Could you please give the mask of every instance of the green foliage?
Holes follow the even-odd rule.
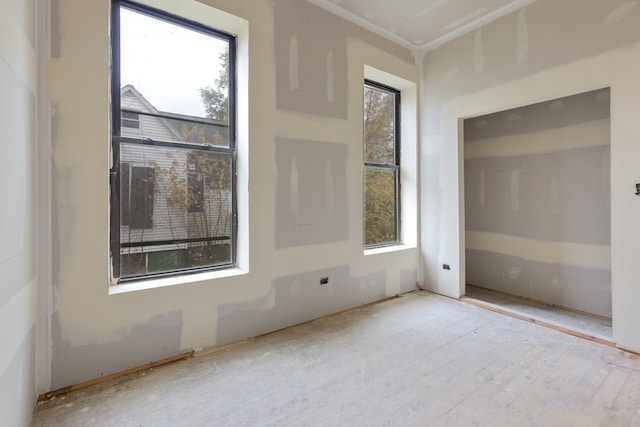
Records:
[[[228,99],[229,77],[229,59],[228,50],[225,50],[220,53],[219,57],[221,65],[220,73],[218,77],[215,81],[215,87],[203,87],[199,89],[201,98],[204,105],[207,117],[218,120],[224,121],[228,121],[229,117],[229,104]]]
[[[222,260],[230,260],[230,254],[231,246],[228,242],[221,244],[207,244],[200,247],[191,247],[187,249],[183,249],[154,252],[148,253],[148,272],[160,272],[181,269],[186,267],[197,267],[210,265],[218,263]]]
[[[397,241],[396,228],[395,182],[395,171],[369,169],[365,171],[365,215],[364,219],[365,235],[365,245],[377,245]]]
[[[364,123],[365,145],[365,161],[373,163],[388,164],[394,164],[395,154],[394,145],[395,141],[394,124],[394,112],[395,107],[393,95],[376,89],[365,87],[364,96]]]

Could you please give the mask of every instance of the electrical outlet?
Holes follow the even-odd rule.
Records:
[[[321,277],[320,280],[320,285],[325,285],[329,283],[329,278],[327,277]]]

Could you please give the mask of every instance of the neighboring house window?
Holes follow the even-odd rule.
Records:
[[[173,275],[234,266],[237,228],[236,197],[235,80],[236,41],[234,36],[170,14],[125,0],[112,0],[112,48],[113,56],[112,109],[112,148],[115,161],[111,174],[111,249],[113,273],[119,282],[159,276]],[[140,129],[140,116],[145,120],[144,129]],[[135,132],[126,132],[131,128],[140,130]]]
[[[364,247],[374,247],[395,244],[399,243],[400,193],[400,91],[371,81],[365,81],[364,90]]]
[[[140,128],[140,124],[139,113],[135,112],[125,111],[121,111],[121,126],[129,128],[138,129]]]
[[[132,166],[127,162],[121,162],[121,178],[120,182],[121,194],[121,225],[128,226],[133,229],[149,229],[153,227],[153,219],[155,192],[155,169],[152,167]]]

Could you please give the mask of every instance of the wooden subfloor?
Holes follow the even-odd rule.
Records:
[[[398,298],[314,321],[169,365],[97,385],[36,405],[31,426],[385,426],[607,426],[640,425],[640,360],[633,354],[420,290]]]

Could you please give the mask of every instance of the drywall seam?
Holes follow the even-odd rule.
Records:
[[[475,72],[476,75],[481,73],[484,71],[485,59],[484,48],[483,44],[482,31],[482,27],[476,31],[474,39],[473,50],[474,54]]]
[[[616,24],[623,20],[631,11],[637,4],[638,2],[636,0],[632,1],[629,1],[619,6],[610,13],[604,21],[604,25],[611,25]]]
[[[328,161],[325,168],[325,213],[328,215],[333,215],[335,211],[334,206],[335,195],[334,184],[334,177],[332,163],[331,161]]]
[[[528,60],[529,38],[527,20],[527,8],[525,7],[518,12],[517,17],[517,24],[516,47],[516,61],[517,65],[522,65]]]
[[[217,327],[217,323],[219,316],[217,306],[213,305],[211,306],[201,305],[203,306],[194,307],[190,310],[183,310],[182,314],[182,318],[180,342],[179,348],[182,350],[192,349],[196,351],[200,351],[213,343],[217,342],[215,334]],[[201,327],[206,324],[209,327]]]
[[[564,242],[538,240],[503,234],[477,231],[465,231],[465,238],[466,248],[485,251],[520,257],[530,260],[552,264],[560,264],[605,270],[611,269],[611,247],[607,245],[583,244]]]
[[[299,58],[298,35],[294,34],[291,38],[289,44],[289,88],[291,91],[300,90],[299,69]]]
[[[520,169],[512,171],[509,179],[510,183],[510,204],[512,212],[518,212],[520,209]]]
[[[610,135],[610,121],[608,118],[580,124],[537,132],[514,135],[509,135],[493,138],[486,138],[468,141],[464,142],[464,160],[492,157],[506,157],[536,154],[544,154],[581,148],[609,145]]]
[[[335,82],[334,59],[334,50],[329,50],[326,61],[327,73],[327,99],[329,103],[333,103],[335,98],[334,89],[335,91]]]
[[[478,179],[478,202],[479,206],[484,207],[486,204],[486,172],[484,168],[480,171],[480,175]]]
[[[291,162],[291,169],[289,179],[289,197],[290,211],[293,216],[296,220],[299,218],[299,178],[297,164],[297,159],[295,154],[293,154]]]

